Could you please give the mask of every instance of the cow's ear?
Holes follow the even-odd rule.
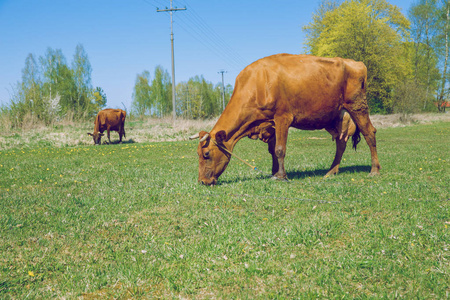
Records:
[[[227,136],[225,131],[224,130],[220,130],[222,131],[217,132],[215,136],[216,142],[218,143],[222,143],[226,141],[226,136]]]
[[[86,133],[90,136],[93,136],[93,134],[91,133]]]

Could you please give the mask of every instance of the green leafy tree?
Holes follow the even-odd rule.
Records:
[[[191,77],[187,82],[181,82],[177,84],[177,114],[186,118],[201,119],[214,117],[220,115],[222,111],[222,100],[221,83],[214,84],[206,80],[205,80],[203,76]],[[225,88],[225,105],[227,104],[231,96],[233,90],[232,86],[228,84]]]
[[[231,84],[227,84],[225,87],[225,106],[227,105],[233,93],[233,89],[234,90],[232,85]]]
[[[27,95],[26,98],[29,101],[33,99],[35,101],[41,98],[40,91],[41,86],[41,82],[39,68],[33,55],[30,53],[27,57],[25,61],[25,66],[22,72],[22,86],[25,93]]]
[[[177,99],[176,107],[175,111],[178,116],[191,119],[201,119],[213,117],[219,115],[222,111],[222,96],[220,88],[221,84],[214,85],[202,76],[195,76],[190,78],[187,82],[179,82],[176,87]],[[167,71],[162,68],[162,66],[156,66],[154,73],[153,80],[150,79],[150,73],[145,71],[137,76],[133,93],[132,110],[138,115],[150,115],[158,117],[162,117],[172,113],[172,102],[171,79]],[[225,104],[227,104],[231,96],[233,89],[230,84],[225,87]]]
[[[46,103],[52,103],[56,102],[56,99],[59,99],[60,111],[62,117],[70,111],[76,111],[78,107],[78,97],[77,88],[73,72],[67,65],[65,57],[60,49],[55,50],[48,48],[44,57],[40,57],[40,60],[43,71],[43,92]]]
[[[22,71],[22,81],[20,84],[20,101],[18,101],[22,103],[19,115],[22,117],[28,112],[35,115],[39,119],[46,119],[46,109],[45,104],[42,97],[42,83],[40,77],[39,67],[33,55],[29,54],[25,61],[25,66]]]
[[[397,84],[412,72],[404,44],[408,39],[409,20],[403,16],[398,8],[383,0],[355,0],[344,2],[338,6],[334,1],[329,5],[322,6],[320,11],[315,16],[312,23],[304,27],[307,34],[306,43],[312,55],[328,57],[338,56],[364,62],[368,70],[368,99],[373,112],[392,112],[392,92]]]
[[[233,87],[229,84],[224,86],[224,99],[222,99],[222,85],[221,83],[217,83],[214,88],[214,99],[216,107],[213,116],[216,116],[221,114],[224,108],[228,103],[231,97],[231,95],[233,91]],[[222,103],[222,100],[224,100],[224,103]]]
[[[14,127],[20,126],[27,114],[37,116],[36,111],[41,111],[42,109],[40,104],[41,100],[41,84],[39,72],[39,68],[33,55],[29,54],[25,61],[25,66],[22,70],[22,81],[20,81],[13,87],[13,91],[9,107],[2,107],[2,114],[9,115]]]
[[[411,22],[411,36],[413,40],[413,51],[411,51],[411,59],[413,63],[414,81],[421,86],[425,86],[426,92],[423,101],[423,109],[427,108],[437,91],[437,85],[440,75],[437,67],[438,61],[438,57],[434,48],[437,32],[437,0],[420,0],[408,10],[408,16]]]
[[[393,112],[402,114],[403,120],[408,120],[410,114],[417,113],[421,110],[423,100],[426,96],[426,89],[421,85],[415,82],[412,78],[401,83],[397,86],[393,95]]]
[[[192,119],[191,102],[189,86],[187,82],[180,82],[176,85],[177,103],[176,102],[177,107],[176,112],[178,116],[181,116],[186,119]]]
[[[205,113],[204,106],[205,102],[204,95],[206,93],[202,93],[202,77],[198,76],[197,76],[190,78],[188,81],[190,96],[191,106],[190,104],[192,118],[197,119],[199,119],[207,117],[207,114]]]
[[[45,55],[40,57],[39,60],[43,71],[43,75],[44,91],[45,95],[49,95],[51,97],[57,93],[57,86],[61,79],[61,73],[64,68],[63,66],[67,66],[65,57],[60,49],[55,50],[51,48],[47,48]]]
[[[151,96],[150,75],[149,71],[144,70],[141,74],[138,74],[136,78],[135,83],[134,89],[132,97],[132,108],[133,112],[140,116],[147,115],[151,114],[151,109],[153,105]]]
[[[106,102],[106,96],[101,88],[94,90],[100,93],[94,97],[94,91],[91,85],[91,67],[86,53],[81,45],[78,45],[72,62],[73,70],[67,65],[65,57],[60,49],[47,48],[45,53],[37,62],[32,53],[28,55],[25,61],[25,66],[22,71],[22,81],[19,81],[13,88],[13,92],[10,105],[6,107],[2,107],[2,113],[6,113],[10,114],[10,119],[14,120],[14,126],[18,127],[22,125],[25,117],[30,114],[32,120],[39,120],[48,123],[63,117],[69,112],[80,113],[87,117],[95,113],[98,107],[103,107]]]
[[[438,53],[440,59],[441,69],[441,80],[440,84],[438,88],[437,97],[437,106],[439,111],[444,112],[446,106],[442,104],[447,100],[450,93],[449,88],[447,84],[449,76],[448,71],[448,64],[450,41],[450,3],[448,0],[444,0],[439,3],[438,12],[437,18],[438,16],[437,28],[438,32],[436,40],[436,50]]]
[[[205,80],[203,76],[201,76],[200,81],[200,91],[203,104],[202,107],[202,112],[205,117],[209,116],[213,116],[217,114],[220,109],[220,101],[219,103],[220,97],[216,97],[221,93],[215,92],[217,93],[214,93],[213,88],[213,84]]]
[[[97,108],[95,104],[91,102],[92,96],[92,91],[91,76],[92,70],[91,65],[89,61],[88,56],[81,44],[78,44],[76,47],[75,52],[72,63],[73,79],[75,84],[76,90],[76,105],[75,110],[78,112],[86,111],[89,114],[95,113],[96,108]]]
[[[152,104],[152,113],[160,117],[170,114],[172,111],[172,97],[171,90],[172,88],[171,79],[167,71],[162,68],[162,66],[156,66],[154,73],[154,78],[151,83],[151,91],[150,95]]]
[[[327,30],[327,24],[324,20],[327,13],[333,11],[339,7],[342,1],[334,1],[324,0],[320,1],[318,7],[312,16],[312,22],[306,26],[303,27],[303,30],[307,33],[306,50],[312,53],[317,53],[319,44],[315,42],[319,40],[322,33]]]
[[[409,17],[411,20],[411,35],[414,41],[414,53],[413,57],[414,67],[414,79],[420,84],[425,84],[426,88],[426,96],[423,104],[423,108],[435,104],[440,111],[445,111],[445,106],[442,106],[443,102],[448,100],[449,94],[448,82],[449,74],[448,62],[450,37],[450,4],[448,0],[419,0],[409,9]]]
[[[61,108],[63,115],[67,114],[68,112],[72,111],[76,113],[81,113],[82,109],[79,105],[78,98],[78,94],[75,80],[73,75],[73,71],[66,65],[60,65],[58,72],[59,76],[58,81],[56,88],[57,93],[61,98],[60,102]]]
[[[172,113],[171,88],[170,78],[167,71],[160,66],[156,66],[154,73],[154,77],[151,81],[149,71],[143,71],[143,73],[137,75],[133,94],[132,109],[138,115],[149,115],[161,117]]]
[[[94,111],[98,112],[99,111],[105,107],[107,102],[107,98],[105,93],[101,87],[96,87],[93,93],[93,107]]]

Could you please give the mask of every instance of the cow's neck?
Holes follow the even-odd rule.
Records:
[[[226,131],[227,137],[227,141],[224,143],[228,150],[232,152],[236,143],[242,138],[248,135],[249,131],[258,119],[255,115],[250,116],[242,114],[232,113],[234,111],[230,109],[226,109],[221,116],[211,131],[212,136],[215,136],[216,133],[222,130]]]
[[[97,115],[94,126],[94,134],[100,132],[100,119],[99,115]]]

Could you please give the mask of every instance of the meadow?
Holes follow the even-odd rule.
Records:
[[[129,130],[126,143],[96,146],[86,137],[87,142],[56,145],[31,139],[27,145],[8,142],[0,154],[0,299],[91,299],[170,298],[197,299],[249,298],[256,299],[317,298],[402,298],[441,299],[450,297],[450,193],[449,122],[435,122],[402,127],[386,127],[378,129],[377,144],[382,169],[380,176],[370,178],[370,152],[363,139],[355,152],[348,146],[338,175],[324,178],[334,156],[335,145],[326,131],[290,131],[285,165],[290,182],[274,181],[254,171],[234,158],[215,187],[208,187],[197,184],[198,171],[197,141],[180,140],[151,142],[142,141]],[[265,172],[270,172],[271,160],[265,143],[244,139],[236,145],[235,153]],[[20,135],[12,135],[3,139],[21,139]]]

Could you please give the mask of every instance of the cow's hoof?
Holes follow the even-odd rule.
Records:
[[[288,182],[288,179],[286,178],[281,178],[274,176],[273,177],[272,175],[271,180],[275,180],[279,181]]]

